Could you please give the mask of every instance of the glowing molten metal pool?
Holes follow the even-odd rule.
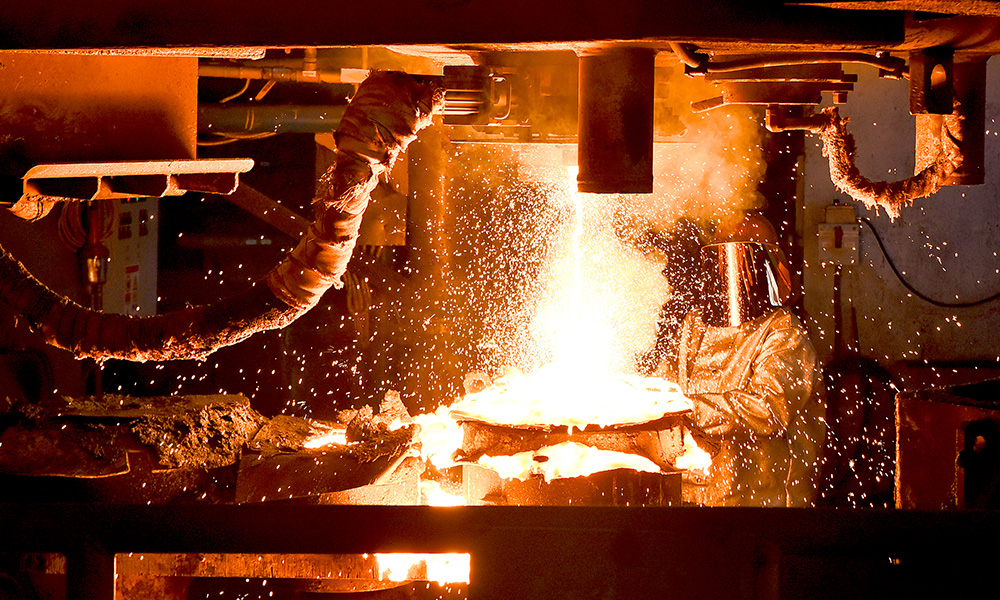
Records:
[[[632,375],[586,375],[550,365],[527,375],[516,373],[501,379],[485,390],[467,395],[456,403],[415,419],[421,425],[422,454],[439,468],[457,464],[475,464],[495,472],[503,479],[527,480],[533,476],[548,480],[581,477],[618,468],[651,473],[703,467],[708,456],[695,446],[689,434],[684,435],[681,416],[692,409],[691,401],[673,384],[662,379]]]

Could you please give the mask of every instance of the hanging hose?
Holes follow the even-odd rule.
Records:
[[[943,148],[937,159],[912,177],[895,182],[871,181],[861,174],[855,163],[855,140],[846,127],[849,119],[840,119],[837,106],[823,108],[822,113],[826,118],[825,122],[808,130],[820,135],[823,145],[823,156],[828,157],[831,179],[836,187],[870,209],[882,206],[892,221],[899,216],[901,208],[909,205],[916,199],[928,196],[938,191],[962,163],[961,142],[963,138],[961,112],[956,108],[955,114],[944,116],[945,133],[943,137]]]
[[[233,100],[241,95],[246,92],[249,87],[251,79],[246,78],[242,87],[236,92],[219,100],[220,104],[229,102],[229,101]]]
[[[58,230],[59,238],[68,249],[76,251],[86,245],[88,232],[83,223],[82,212],[86,210],[88,203],[80,201],[66,201],[62,206],[58,221]],[[98,201],[95,206],[100,224],[98,242],[108,239],[114,232],[116,211],[114,201]]]
[[[321,178],[314,203],[316,218],[297,247],[259,283],[242,293],[214,303],[152,317],[135,317],[91,311],[56,293],[34,278],[18,261],[0,247],[0,298],[26,319],[50,344],[71,351],[79,358],[91,357],[100,361],[112,358],[136,361],[188,359],[202,359],[219,348],[237,343],[259,331],[284,327],[313,307],[328,288],[343,286],[341,279],[353,251],[360,222],[378,178],[390,169],[396,158],[416,137],[418,132],[432,123],[432,113],[439,111],[443,103],[443,92],[435,83],[419,83],[405,73],[376,72],[363,82],[345,112],[336,136],[338,150],[335,164]]]

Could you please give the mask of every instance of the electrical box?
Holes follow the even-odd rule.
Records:
[[[834,204],[826,208],[826,218],[824,223],[819,224],[819,258],[822,264],[854,265],[858,260],[859,227],[854,206]]]
[[[158,199],[154,198],[121,200],[106,200],[115,203],[115,229],[105,244],[108,248],[110,256],[107,279],[103,291],[103,311],[136,316],[148,316],[156,314],[157,301],[158,251]]]

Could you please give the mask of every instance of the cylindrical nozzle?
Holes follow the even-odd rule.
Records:
[[[579,61],[579,105],[578,154],[579,158],[578,191],[594,193],[653,193],[653,171],[652,166],[653,146],[654,50],[646,48],[611,48],[581,53]]]

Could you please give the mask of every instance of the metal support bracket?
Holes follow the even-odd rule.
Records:
[[[180,196],[189,191],[227,195],[235,191],[239,182],[239,174],[250,170],[254,164],[253,159],[195,159],[189,160],[141,161],[100,163],[45,164],[33,166],[23,177],[22,196],[45,196],[68,199],[91,200],[142,197]]]

